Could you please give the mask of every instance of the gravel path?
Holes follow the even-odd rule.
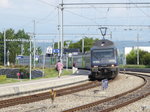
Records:
[[[98,87],[84,91],[83,91],[69,95],[68,95],[61,97],[56,98],[54,102],[52,103],[50,99],[45,100],[33,103],[19,105],[6,108],[0,110],[0,112],[58,112],[71,108],[81,105],[83,105],[92,102],[109,97],[116,95],[129,90],[136,87],[144,82],[143,79],[133,76],[128,75],[130,76],[120,74],[116,79],[116,80],[109,84],[109,87],[105,90],[103,91],[101,87],[102,86]],[[122,112],[123,111],[117,110],[118,112]],[[124,112],[128,112],[128,109],[127,111]],[[131,110],[130,112],[132,112]]]

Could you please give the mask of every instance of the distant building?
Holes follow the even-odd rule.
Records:
[[[50,46],[48,46],[46,52],[46,54],[52,54],[52,47]]]
[[[136,47],[125,47],[125,55],[129,54],[131,51],[132,50],[136,50],[138,48]],[[147,46],[143,47],[145,46],[140,47],[142,46],[137,47],[141,50],[146,51],[150,53],[150,47]]]

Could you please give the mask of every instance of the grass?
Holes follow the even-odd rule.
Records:
[[[44,70],[44,74],[45,74],[42,78],[51,78],[59,76],[58,75],[58,71],[57,71],[53,68],[45,68]],[[72,74],[72,70],[71,69],[65,70],[67,69],[63,69],[61,76],[68,75]],[[40,78],[34,78],[37,79],[41,79],[41,76]],[[38,69],[41,70],[42,72],[42,69]]]
[[[53,68],[45,68],[44,72],[45,74],[43,77],[35,78],[31,80],[36,80],[40,79],[47,78],[57,77],[58,76],[58,72]],[[13,78],[7,78],[4,80],[0,81],[0,84],[13,83],[23,81],[29,81],[29,79],[20,79],[20,80]],[[69,70],[64,69],[61,75],[61,76],[68,75],[72,74],[72,70],[67,69]],[[38,69],[42,71],[42,69],[36,68]]]
[[[150,65],[119,65],[120,68],[150,68]]]
[[[0,85],[1,84],[11,83],[20,82],[20,80],[12,78],[6,78],[6,80],[4,80],[0,81]]]

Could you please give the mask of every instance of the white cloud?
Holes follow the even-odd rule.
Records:
[[[9,0],[0,0],[0,8],[7,8],[11,7],[11,4]]]

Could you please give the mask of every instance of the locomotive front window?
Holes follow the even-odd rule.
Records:
[[[99,49],[97,50],[93,50],[92,55],[93,60],[94,60],[97,61],[95,60],[99,61],[103,59],[113,58],[114,57],[114,53],[113,49]]]

